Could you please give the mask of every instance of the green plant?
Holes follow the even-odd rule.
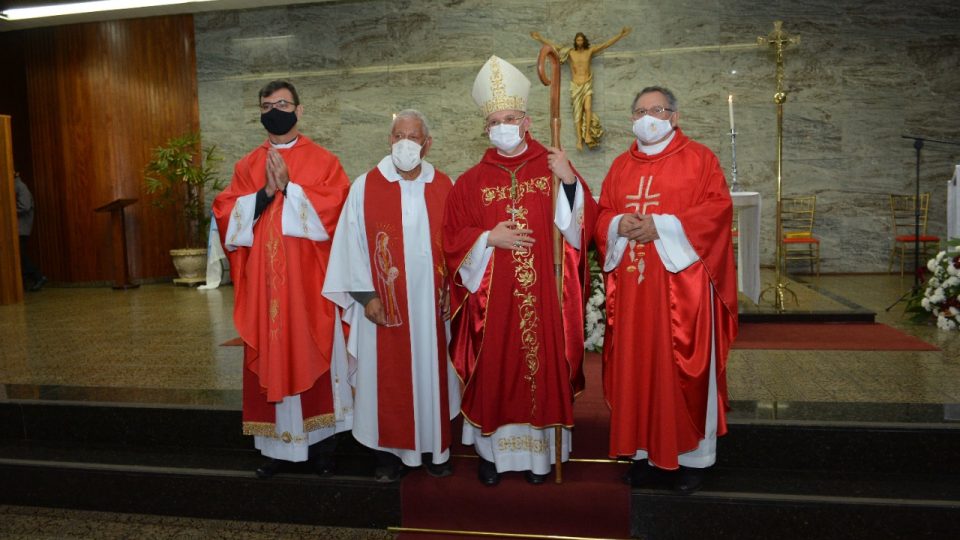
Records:
[[[185,238],[189,247],[206,247],[210,218],[206,210],[205,194],[218,192],[224,188],[224,180],[219,176],[216,164],[222,160],[215,145],[202,146],[200,132],[191,132],[169,139],[165,144],[154,149],[151,159],[144,168],[146,193],[159,195],[153,201],[154,205],[161,208],[169,207],[175,209],[178,238]]]

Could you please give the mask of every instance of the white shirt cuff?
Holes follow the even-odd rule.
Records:
[[[291,181],[287,185],[285,199],[283,203],[282,218],[282,233],[287,236],[304,238],[315,241],[325,241],[330,239],[319,217],[303,190],[300,186]]]
[[[240,247],[252,247],[254,239],[253,230],[257,194],[253,193],[248,195],[240,197],[236,200],[234,208],[231,212],[225,237],[225,248],[229,251],[234,251]]]
[[[626,214],[622,214],[613,218],[608,228],[606,252],[607,254],[604,261],[603,272],[609,272],[613,270],[619,265],[628,244],[628,238],[619,236],[618,231],[620,222]]]
[[[494,248],[487,245],[487,241],[490,231],[485,231],[477,240],[459,269],[459,275],[464,286],[470,293],[474,293],[479,289],[487,266],[492,256]]]
[[[689,241],[678,218],[668,214],[653,214],[652,217],[659,236],[654,242],[657,251],[667,270],[673,273],[680,272],[700,259],[698,255]]]
[[[584,196],[582,187],[579,181],[577,181],[573,207],[571,210],[568,200],[562,187],[560,192],[557,197],[555,212],[555,224],[562,234],[568,243],[576,249],[580,250],[582,224],[583,220]]]

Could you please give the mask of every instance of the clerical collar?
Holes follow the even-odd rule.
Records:
[[[676,127],[666,139],[658,143],[651,145],[645,145],[638,140],[638,146],[640,151],[649,156],[657,155],[665,149],[674,138],[677,132]]]
[[[300,136],[296,136],[295,138],[290,141],[286,143],[276,143],[270,142],[271,146],[278,149],[285,149],[293,147],[298,141],[299,137]]]

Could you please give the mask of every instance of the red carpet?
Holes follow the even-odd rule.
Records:
[[[739,334],[732,346],[736,349],[832,350],[912,351],[937,351],[937,347],[889,326],[877,323],[744,323],[740,325]]]
[[[454,457],[454,476],[442,479],[431,478],[422,470],[412,472],[401,482],[402,527],[446,530],[614,538],[629,538],[630,490],[620,479],[627,469],[626,464],[570,462],[563,464],[564,484],[556,484],[552,475],[546,484],[535,486],[527,484],[521,473],[503,473],[498,487],[484,487],[477,479],[477,462],[476,458]],[[588,388],[575,402],[574,459],[606,458],[609,414],[602,398],[600,360],[597,354],[588,354],[585,366]],[[404,533],[399,536],[403,540],[458,537]],[[457,444],[453,450],[454,454],[475,456],[474,449]],[[458,425],[453,432],[458,439],[460,430]]]

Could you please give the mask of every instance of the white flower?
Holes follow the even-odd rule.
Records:
[[[960,259],[960,245],[951,245],[945,250],[940,252],[928,261],[926,267],[931,272],[922,295],[918,294],[914,300],[916,309],[931,313],[937,320],[937,327],[944,330],[957,330],[960,326],[960,309],[955,305],[960,298],[960,269],[957,264]]]
[[[938,328],[945,330],[954,330],[958,327],[956,323],[943,316],[939,316],[937,320],[937,324]]]
[[[945,301],[946,297],[942,288],[937,288],[929,298],[930,302],[934,304],[939,304]]]

